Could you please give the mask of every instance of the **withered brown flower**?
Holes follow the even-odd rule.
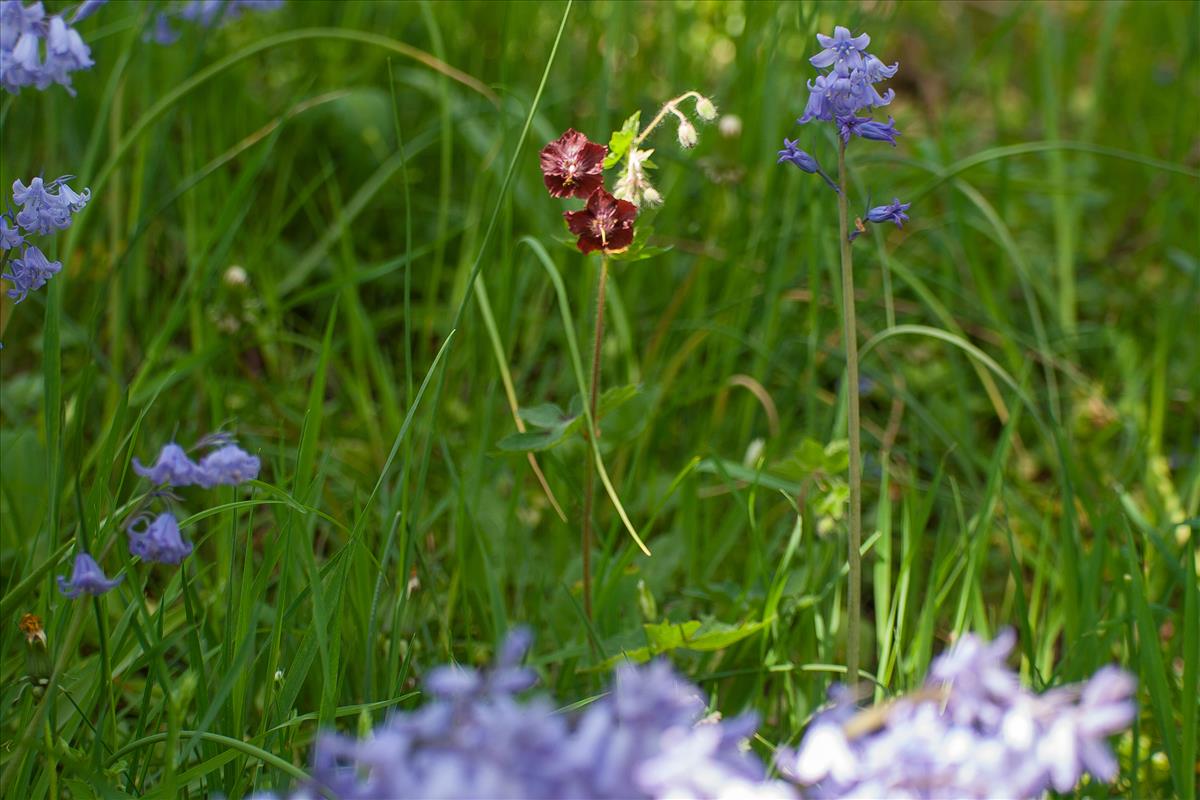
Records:
[[[540,152],[540,164],[546,187],[552,196],[561,198],[570,197],[586,198],[603,185],[603,162],[608,150],[607,146],[590,142],[585,135],[569,128],[560,138],[547,144]]]
[[[597,250],[607,253],[618,253],[627,249],[632,243],[637,207],[629,201],[617,199],[603,188],[598,188],[589,196],[585,209],[563,213],[571,233],[578,237],[577,245],[582,253],[587,253]]]

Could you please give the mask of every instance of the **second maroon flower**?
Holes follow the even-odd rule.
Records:
[[[572,234],[578,237],[577,245],[582,253],[598,251],[609,254],[622,252],[632,244],[634,230],[633,225],[638,212],[637,207],[629,201],[617,199],[603,188],[598,188],[589,196],[585,209],[563,213]]]
[[[540,164],[546,187],[552,196],[561,198],[570,197],[587,198],[603,185],[603,163],[608,150],[607,146],[590,142],[585,135],[569,128],[560,138],[547,144],[540,152]]]

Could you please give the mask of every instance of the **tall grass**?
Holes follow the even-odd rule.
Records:
[[[113,3],[83,26],[98,66],[76,78],[77,99],[59,90],[3,98],[0,182],[72,173],[96,195],[58,247],[65,271],[22,305],[0,304],[0,697],[5,796],[240,796],[299,778],[318,727],[355,728],[420,702],[417,680],[433,663],[485,661],[511,625],[532,625],[542,683],[562,697],[589,697],[621,653],[662,650],[729,714],[753,707],[762,714],[759,747],[793,741],[845,664],[846,408],[836,211],[819,181],[799,181],[772,162],[802,107],[813,33],[838,23],[869,30],[903,66],[895,109],[902,144],[849,153],[852,216],[886,168],[886,190],[914,203],[904,232],[878,227],[855,245],[864,450],[862,663],[883,698],[919,684],[932,657],[962,630],[1018,629],[1022,675],[1038,688],[1073,680],[1114,661],[1137,673],[1141,709],[1134,734],[1121,741],[1120,794],[1195,796],[1200,613],[1198,606],[1200,287],[1196,6],[1172,3],[1019,5],[674,3],[438,3],[298,3],[209,33],[193,28],[170,48],[142,42],[151,7]],[[589,341],[595,274],[564,238],[560,204],[542,191],[536,150],[571,124],[600,141],[626,116],[695,86],[741,121],[736,136],[707,127],[694,154],[656,149],[665,208],[640,220],[670,252],[610,270],[602,356],[606,387],[637,387],[598,421],[604,435],[537,453],[544,489],[526,457],[497,447],[515,428],[505,382],[521,408],[584,397],[577,341]],[[217,428],[234,431],[265,463],[252,488],[184,496],[181,523],[197,550],[178,570],[132,563],[120,525],[144,494],[128,467],[173,435],[186,442]],[[584,460],[593,457],[652,556],[642,554],[613,503],[596,493],[591,622],[584,617],[579,529]],[[83,543],[125,584],[97,601],[64,601],[53,585]],[[29,611],[44,619],[53,668],[48,687],[30,685],[18,617]],[[705,624],[683,642],[659,622]]]

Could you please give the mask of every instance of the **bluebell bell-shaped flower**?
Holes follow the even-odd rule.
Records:
[[[218,485],[234,486],[257,478],[261,464],[260,459],[249,454],[236,445],[228,444],[208,454],[200,460],[194,481],[204,488],[211,488]]]
[[[90,190],[84,189],[83,193],[76,193],[66,184],[71,176],[64,176],[46,186],[41,177],[34,177],[26,187],[19,179],[13,182],[13,202],[22,206],[15,219],[16,223],[28,233],[43,235],[70,227],[73,214],[82,210],[90,199]]]
[[[833,111],[830,101],[831,91],[830,78],[823,74],[807,82],[807,86],[810,92],[804,113],[797,121],[800,124],[805,124],[810,121],[815,120],[829,121],[833,119]]]
[[[148,515],[140,514],[133,518],[126,526],[126,531],[129,537],[129,548],[131,553],[141,558],[144,562],[174,565],[181,563],[193,550],[193,544],[183,539],[176,519],[173,514],[165,512],[151,520]]]
[[[33,86],[41,91],[56,83],[63,85],[71,95],[75,94],[69,73],[93,66],[90,51],[77,32],[67,24],[61,15],[46,17],[42,3],[38,2],[26,6],[18,0],[1,0],[0,5],[0,86],[11,93],[18,93],[22,87]],[[46,50],[44,60],[41,53],[44,41]]]
[[[898,61],[890,66],[885,65],[880,59],[873,55],[869,54],[865,54],[863,61],[862,69],[867,80],[872,83],[876,83],[894,77],[899,67]]]
[[[0,249],[7,250],[16,248],[24,244],[24,237],[20,231],[13,225],[7,215],[0,215]]]
[[[51,262],[37,246],[29,245],[24,250],[21,258],[12,259],[9,264],[10,272],[0,275],[0,277],[13,283],[13,288],[7,291],[8,296],[18,303],[22,302],[30,292],[41,288],[56,274],[62,269],[62,264],[56,261]]]
[[[57,582],[61,593],[69,599],[75,599],[81,594],[99,596],[109,591],[121,582],[124,576],[120,576],[110,581],[92,557],[85,552],[78,552],[75,558],[72,574],[69,581],[62,576],[57,576]]]
[[[889,142],[894,148],[896,144],[896,137],[901,133],[894,128],[894,119],[889,117],[887,124],[876,121],[869,117],[859,117],[855,115],[837,117],[837,122],[843,142],[848,143],[851,135],[866,139]]]
[[[791,141],[785,138],[784,143],[784,148],[778,152],[778,163],[788,162],[793,164],[805,172],[820,175],[834,192],[840,192],[839,188],[822,169],[816,159],[798,147],[798,141]]]
[[[153,466],[149,467],[142,464],[136,457],[132,459],[132,466],[135,473],[142,477],[147,478],[156,484],[167,484],[175,486],[187,486],[198,482],[199,466],[188,457],[183,448],[172,442],[162,448]]]
[[[890,205],[873,207],[867,211],[866,219],[873,223],[892,222],[899,228],[903,228],[903,222],[909,220],[909,216],[905,213],[911,204],[907,203],[902,203],[895,197]]]
[[[848,68],[855,68],[862,65],[862,56],[870,42],[870,36],[864,33],[856,37],[852,37],[849,30],[842,26],[835,26],[834,36],[817,34],[818,43],[825,49],[816,55],[810,58],[810,63],[819,68],[824,68],[840,64]]]

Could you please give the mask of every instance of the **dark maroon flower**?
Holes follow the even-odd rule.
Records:
[[[546,145],[540,152],[540,164],[546,187],[552,196],[561,198],[570,197],[588,198],[603,185],[603,162],[608,150],[607,146],[590,142],[585,135],[569,128],[560,138]]]
[[[603,188],[599,188],[589,196],[584,210],[563,213],[570,231],[579,238],[577,244],[581,252],[586,253],[597,250],[607,253],[618,253],[627,249],[632,242],[634,221],[637,215],[637,207],[629,201],[617,199]]]

